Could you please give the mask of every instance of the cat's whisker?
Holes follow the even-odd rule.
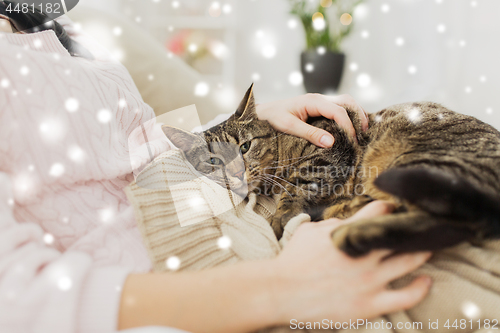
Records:
[[[265,177],[265,176],[262,175],[257,178],[265,181],[272,182],[270,183],[278,186],[282,189],[291,197],[293,197],[287,189],[281,184],[277,181],[273,179]]]
[[[283,162],[297,159],[300,160],[308,157],[311,156],[315,155],[317,153],[310,153],[312,154],[305,155],[298,157],[291,158],[287,159],[278,160],[273,162],[274,163],[279,163]]]
[[[266,174],[266,176],[270,176],[280,180],[290,185],[290,186],[297,187],[299,190],[300,188],[300,187],[288,181],[281,177],[274,175],[270,174]]]

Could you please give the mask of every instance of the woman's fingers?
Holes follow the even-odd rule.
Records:
[[[289,125],[283,128],[278,128],[283,132],[304,138],[315,145],[323,148],[327,148],[331,147],[334,143],[334,137],[328,132],[322,129],[315,127],[304,122],[298,118],[294,116],[290,115],[290,119],[286,122],[282,123]]]
[[[306,95],[303,101],[303,106],[307,112],[308,116],[313,117],[323,116],[323,117],[335,120],[336,123],[346,130],[349,135],[356,137],[356,133],[351,120],[348,115],[344,107],[336,104],[327,99],[327,96],[316,94]]]
[[[376,295],[372,301],[373,308],[378,310],[375,315],[378,315],[390,313],[411,308],[424,299],[428,292],[432,284],[431,278],[427,276],[421,276],[413,281],[409,286],[396,290],[387,290]]]
[[[394,280],[403,276],[413,271],[424,264],[432,256],[432,252],[421,252],[419,253],[411,253],[399,255],[392,257],[388,258],[380,263],[380,269],[378,272],[378,277],[381,281],[386,282]]]
[[[395,207],[392,203],[385,201],[378,200],[370,203],[365,206],[354,215],[346,220],[344,221],[347,223],[353,222],[362,219],[367,218],[371,218],[392,213]]]
[[[343,94],[345,95],[331,96],[321,96],[329,101],[349,109],[357,113],[361,121],[363,131],[367,131],[369,123],[368,116],[365,110],[357,104],[357,102],[349,95]]]

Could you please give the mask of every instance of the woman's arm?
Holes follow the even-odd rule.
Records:
[[[399,255],[383,261],[390,251],[375,251],[365,257],[352,259],[334,247],[330,239],[331,232],[341,224],[368,216],[375,216],[390,212],[392,208],[388,203],[376,202],[367,206],[352,218],[344,221],[334,219],[317,223],[307,223],[300,226],[281,254],[276,259],[240,263],[235,265],[196,272],[185,272],[173,274],[149,274],[129,276],[123,290],[120,309],[119,324],[120,329],[142,326],[155,325],[175,327],[194,332],[245,332],[272,325],[287,325],[291,320],[310,321],[326,319],[337,321],[361,318],[373,318],[382,314],[409,308],[423,299],[430,286],[430,278],[420,277],[404,289],[388,291],[386,287],[389,282],[414,270],[428,260],[430,253],[423,253]]]

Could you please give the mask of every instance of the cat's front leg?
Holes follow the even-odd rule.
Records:
[[[400,252],[432,251],[455,245],[472,237],[475,233],[465,224],[458,224],[454,221],[433,216],[425,212],[419,211],[407,212],[381,216],[373,218],[360,220],[353,223],[344,225],[336,229],[331,236],[335,245],[350,256],[357,257],[364,255],[375,249],[389,249]]]

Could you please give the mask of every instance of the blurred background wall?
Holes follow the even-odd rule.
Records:
[[[350,93],[369,111],[373,112],[392,104],[409,101],[428,100],[441,103],[452,109],[478,118],[500,128],[500,19],[500,0],[366,0],[353,13],[353,30],[342,46],[347,58],[342,82],[337,94]],[[162,45],[169,56],[179,56],[200,74],[200,80],[193,88],[193,94],[203,98],[216,98],[221,112],[233,111],[249,84],[254,81],[257,101],[262,102],[285,98],[305,93],[300,76],[300,54],[305,48],[304,32],[298,19],[290,14],[289,0],[83,0],[78,4],[122,16],[148,33]],[[116,26],[110,31],[88,31],[98,37],[106,34],[120,39],[120,27]],[[128,56],[118,52],[118,57]]]

